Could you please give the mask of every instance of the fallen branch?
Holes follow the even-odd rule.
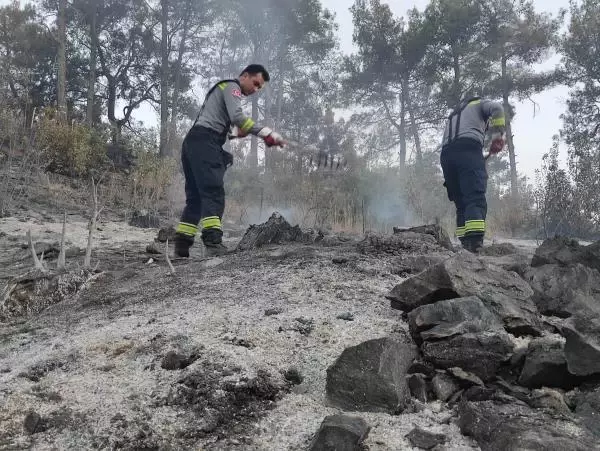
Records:
[[[27,232],[27,236],[30,249],[34,262],[34,267],[39,270],[46,273],[46,269],[38,258],[35,249],[32,239],[31,232],[30,228]],[[42,260],[43,258],[43,253],[42,255]]]
[[[169,250],[168,243],[169,243],[168,238],[165,243],[165,258],[167,262],[170,269],[170,273],[174,275],[175,273],[175,269],[172,264],[171,262],[168,254]]]
[[[57,270],[61,270],[65,269],[66,265],[65,252],[65,245],[66,223],[66,212],[64,213],[63,222],[62,233],[61,237],[60,248],[59,254],[57,262]]]

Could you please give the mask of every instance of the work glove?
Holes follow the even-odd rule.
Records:
[[[500,152],[504,148],[505,142],[504,137],[502,133],[494,133],[491,137],[490,154],[496,154]]]
[[[282,136],[268,127],[264,127],[259,131],[258,136],[262,138],[267,146],[267,147],[278,146],[283,146],[287,143]]]

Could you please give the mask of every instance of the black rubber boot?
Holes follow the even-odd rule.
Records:
[[[175,257],[184,258],[189,258],[190,255],[189,252],[190,247],[195,243],[193,238],[186,235],[181,234],[177,233],[175,236],[175,246],[174,253]]]
[[[230,252],[228,248],[221,243],[215,243],[205,242],[206,254],[209,257],[226,255]]]
[[[463,248],[474,254],[479,254],[479,253],[483,246],[483,237],[475,236],[477,237],[465,237],[463,243]]]

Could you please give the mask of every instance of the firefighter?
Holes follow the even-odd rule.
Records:
[[[488,179],[483,149],[486,132],[491,132],[490,156],[499,152],[504,148],[505,116],[502,104],[477,97],[464,99],[449,116],[444,132],[440,159],[448,197],[456,205],[456,234],[465,249],[476,254],[482,246],[486,227],[485,223],[487,210],[486,191]]]
[[[181,157],[185,182],[186,204],[176,229],[175,246],[175,256],[180,257],[189,257],[189,249],[193,244],[200,224],[202,241],[209,256],[226,254],[228,250],[222,243],[222,227],[221,223],[225,205],[224,176],[226,170],[233,162],[233,156],[222,148],[226,141],[231,128],[235,128],[237,137],[253,134],[263,139],[267,147],[286,145],[282,136],[269,128],[256,123],[250,118],[244,115],[241,104],[242,97],[251,95],[259,91],[270,78],[269,73],[262,65],[252,64],[244,69],[237,79],[228,79],[219,81],[209,90],[196,120],[184,139]]]

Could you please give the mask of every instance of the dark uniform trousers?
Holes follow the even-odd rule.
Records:
[[[466,138],[458,138],[451,143],[443,147],[440,159],[449,199],[455,203],[456,209],[456,235],[467,249],[472,250],[482,246],[485,232],[485,222],[487,211],[486,191],[488,177],[485,162],[482,151],[482,144],[474,140]]]
[[[226,137],[209,129],[195,126],[188,133],[183,142],[181,158],[185,182],[186,204],[176,230],[178,239],[182,239],[192,245],[199,226],[199,223],[202,229],[202,239],[203,243],[217,244],[222,242],[222,231],[221,222],[225,205],[224,177],[226,169],[232,162],[231,154],[223,150],[222,146],[225,142]]]

